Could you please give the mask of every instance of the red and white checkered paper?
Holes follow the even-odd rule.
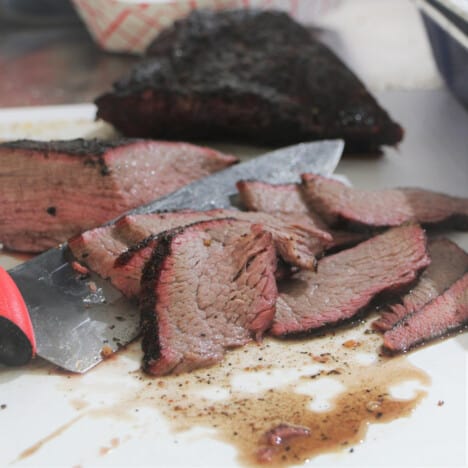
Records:
[[[310,20],[313,15],[333,4],[334,0],[188,0],[173,0],[153,2],[142,2],[119,0],[73,0],[75,7],[87,26],[95,41],[105,50],[116,52],[142,53],[156,35],[163,29],[172,24],[174,20],[185,16],[192,10],[196,8],[226,9],[255,7],[256,8],[274,8],[286,11],[299,20]]]

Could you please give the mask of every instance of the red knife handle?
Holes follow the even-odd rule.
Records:
[[[0,362],[9,365],[22,365],[27,363],[36,354],[36,345],[34,331],[27,307],[21,294],[11,276],[0,266]]]

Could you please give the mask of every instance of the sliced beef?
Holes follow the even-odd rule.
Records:
[[[225,350],[245,344],[253,338],[260,339],[265,330],[270,326],[274,313],[277,290],[274,276],[276,257],[271,235],[256,225],[250,233],[250,224],[242,221],[222,219],[203,222],[173,231],[161,237],[158,244],[145,268],[142,281],[141,305],[143,334],[144,368],[146,372],[155,375],[184,372],[214,364],[222,360]]]
[[[334,226],[341,225],[357,228],[379,228],[391,226],[397,226],[410,221],[429,226],[434,225],[447,225],[462,229],[468,229],[468,198],[461,198],[417,188],[403,188],[374,191],[367,191],[349,187],[338,181],[314,174],[303,174],[302,179],[302,192],[307,203],[310,208],[317,211],[327,223]]]
[[[80,262],[85,264],[92,270],[104,278],[109,278],[113,284],[127,296],[131,297],[139,293],[142,266],[136,271],[132,270],[133,263],[124,259],[132,255],[134,250],[140,250],[143,245],[139,245],[145,238],[153,234],[158,234],[171,229],[214,217],[216,213],[222,212],[222,210],[212,210],[208,212],[195,212],[186,210],[172,213],[163,213],[152,215],[128,215],[119,219],[114,225],[96,228],[85,232],[69,240],[68,245],[72,253]],[[118,262],[118,269],[115,264],[121,254],[123,259]]]
[[[226,218],[222,214],[223,210],[211,210],[203,212],[197,212],[186,210],[176,212],[160,213],[140,215],[127,215],[117,222],[116,227],[128,241],[128,247],[119,254],[115,259],[110,277],[113,284],[127,297],[135,297],[139,295],[141,288],[141,279],[144,266],[151,256],[158,243],[160,235],[165,236],[166,232],[176,228],[183,227],[198,222],[218,218]],[[247,223],[244,228],[248,230]]]
[[[305,333],[349,319],[370,303],[375,296],[383,291],[396,290],[411,283],[416,279],[418,272],[430,263],[426,250],[426,238],[423,230],[416,224],[392,229],[352,248],[324,258],[319,262],[316,272],[302,271],[292,279],[279,286],[280,295],[277,302],[277,309],[271,333],[278,336]]]
[[[265,230],[272,234],[278,256],[288,264],[302,268],[310,269],[315,267],[316,255],[320,255],[331,240],[331,235],[317,228],[309,218],[292,214],[286,214],[279,219],[267,213],[243,212],[237,210],[215,209],[201,212],[185,210],[173,212],[123,216],[113,227],[98,228],[86,232],[70,240],[69,247],[76,258],[102,276],[110,278],[113,284],[128,297],[136,296],[140,290],[140,282],[142,269],[156,245],[158,234],[171,229],[200,221],[230,217],[252,224],[262,224]]]
[[[86,265],[93,271],[102,277],[112,279],[115,259],[130,246],[125,238],[121,236],[115,225],[101,227],[92,229],[70,239],[68,245],[75,258],[81,263]]]
[[[316,139],[340,137],[345,139],[349,150],[373,150],[381,145],[394,145],[402,139],[403,131],[380,106],[355,75],[324,45],[313,38],[309,30],[281,12],[244,9],[224,12],[195,11],[160,34],[149,48],[147,59],[134,67],[129,74],[114,84],[114,90],[97,98],[98,117],[110,122],[125,135],[177,139],[232,139],[249,141],[254,143],[283,144]]]
[[[83,231],[98,226],[132,208],[165,195],[195,180],[233,164],[236,159],[213,150],[188,144],[126,139],[111,141],[75,139],[75,140],[46,142],[27,140],[2,143],[0,148],[0,241],[6,248],[23,251],[38,252],[54,246]]]
[[[201,221],[208,220],[216,217],[221,218],[227,217],[223,213],[223,209],[215,209],[204,211],[182,210],[177,211],[135,215],[125,215],[116,222],[116,227],[123,237],[129,240],[130,245],[138,243],[147,237],[167,230]]]
[[[444,292],[448,288],[463,275],[468,272],[468,254],[454,243],[447,239],[437,239],[429,243],[428,250],[431,259],[431,263],[428,268],[424,271],[418,281],[407,294],[403,296],[399,302],[382,311],[379,319],[373,323],[373,327],[381,331],[385,331],[389,330],[398,322],[406,316],[415,312]]]
[[[455,331],[467,325],[468,325],[468,272],[441,295],[418,310],[402,319],[395,327],[384,334],[384,347],[393,352],[398,352],[405,351],[419,344],[427,342],[441,336]]]
[[[237,185],[242,205],[246,208],[254,211],[270,213],[280,218],[286,214],[301,214],[306,215],[322,230],[329,232],[332,237],[332,241],[326,245],[326,249],[333,251],[345,247],[354,245],[367,238],[365,234],[334,229],[332,229],[323,221],[319,215],[308,207],[302,196],[301,191],[297,184],[270,184],[259,181],[244,181],[238,181]]]
[[[315,266],[315,255],[319,255],[323,252],[324,248],[332,239],[330,234],[316,227],[310,218],[294,214],[285,214],[277,217],[267,213],[245,212],[237,210],[218,209],[202,212],[176,212],[161,214],[138,215],[125,218],[122,222],[129,236],[134,235],[134,240],[140,240],[150,235],[161,232],[161,215],[166,221],[173,222],[173,226],[188,224],[195,221],[198,216],[198,220],[230,217],[256,224],[262,224],[263,228],[272,233],[276,248],[280,257],[288,263],[308,270]]]
[[[297,184],[271,184],[264,182],[252,180],[241,180],[236,183],[242,205],[248,210],[272,213],[298,213],[314,215],[305,202],[299,189]],[[317,215],[317,219],[321,221]]]

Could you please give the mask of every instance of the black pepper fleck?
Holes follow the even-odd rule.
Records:
[[[46,209],[46,211],[47,213],[52,216],[56,216],[57,209],[55,208],[57,207],[51,206]]]

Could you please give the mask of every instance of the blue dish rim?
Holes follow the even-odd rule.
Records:
[[[468,49],[468,20],[461,16],[454,10],[449,7],[447,3],[441,4],[439,0],[419,0],[418,5],[421,11],[449,34],[459,43],[467,49]]]
[[[468,20],[460,15],[454,10],[447,6],[447,4],[443,4],[438,0],[424,0],[429,4],[433,6],[436,9],[443,15],[454,25],[463,33],[468,36]]]

